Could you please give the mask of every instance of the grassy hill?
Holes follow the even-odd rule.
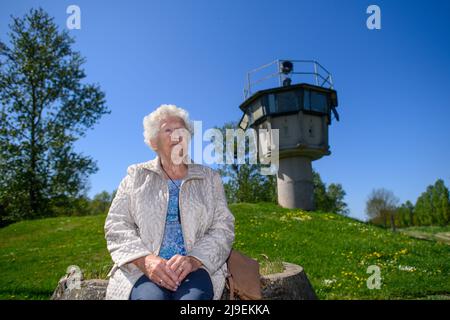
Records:
[[[266,256],[272,261],[285,261],[302,265],[320,299],[437,299],[450,297],[450,246],[444,242],[418,240],[401,232],[395,233],[348,218],[337,215],[284,209],[271,204],[239,204],[229,206],[236,218],[236,235],[235,248],[259,260],[265,269],[267,262]],[[103,231],[105,216],[98,216],[53,218],[16,223],[0,230],[0,299],[48,299],[69,265],[78,265],[84,272],[86,278],[105,277],[111,265],[110,257],[107,251]],[[369,276],[366,272],[368,265],[380,266],[382,281],[381,289],[367,289],[366,281]]]

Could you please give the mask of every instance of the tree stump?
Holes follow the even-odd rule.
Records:
[[[317,297],[302,267],[291,263],[283,262],[285,272],[261,276],[261,286],[263,299],[268,300],[316,300]],[[95,279],[85,280],[81,280],[79,288],[68,285],[68,274],[59,281],[59,283],[51,298],[53,300],[104,300],[106,293],[106,288],[108,284],[108,280]],[[221,300],[229,300],[229,290],[225,287]]]

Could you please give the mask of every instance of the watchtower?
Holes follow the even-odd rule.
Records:
[[[328,126],[332,123],[332,116],[339,121],[339,116],[336,110],[338,104],[337,93],[333,88],[332,76],[319,62],[311,60],[277,60],[247,73],[247,84],[244,90],[244,101],[239,108],[244,112],[239,125],[244,131],[248,128],[259,129],[279,129],[279,166],[277,176],[278,202],[282,207],[309,210],[314,210],[312,162],[330,154]],[[253,94],[251,90],[262,82],[274,78],[278,78],[278,86],[257,91]],[[277,70],[261,78],[255,80],[255,76],[262,71],[273,69]],[[292,83],[294,78],[309,78],[309,82]],[[260,148],[257,152],[266,152]]]

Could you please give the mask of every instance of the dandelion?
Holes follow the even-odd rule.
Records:
[[[365,257],[369,258],[374,257],[379,258],[383,255],[381,253],[377,252],[372,252],[374,253],[370,253]]]
[[[395,255],[403,255],[407,254],[408,250],[406,248],[404,249],[403,249],[395,253]]]
[[[416,268],[412,266],[406,266],[400,265],[399,264],[398,269],[402,271],[412,272],[416,271]]]
[[[323,283],[327,286],[329,286],[336,282],[336,279],[324,279]]]

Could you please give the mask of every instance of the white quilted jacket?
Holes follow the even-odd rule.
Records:
[[[167,180],[163,177],[158,157],[153,160],[143,163],[131,165],[127,170],[127,176],[121,181],[105,222],[105,237],[114,265],[109,274],[109,282],[106,294],[106,299],[128,299],[134,284],[143,274],[131,261],[149,254],[158,255],[163,238],[168,202],[168,189]],[[188,164],[188,173],[180,188],[179,202],[181,222],[187,254],[199,259],[211,277],[214,290],[214,299],[220,299],[224,288],[227,271],[226,264],[234,239],[234,218],[227,205],[221,178],[217,172],[205,166],[194,164]]]

